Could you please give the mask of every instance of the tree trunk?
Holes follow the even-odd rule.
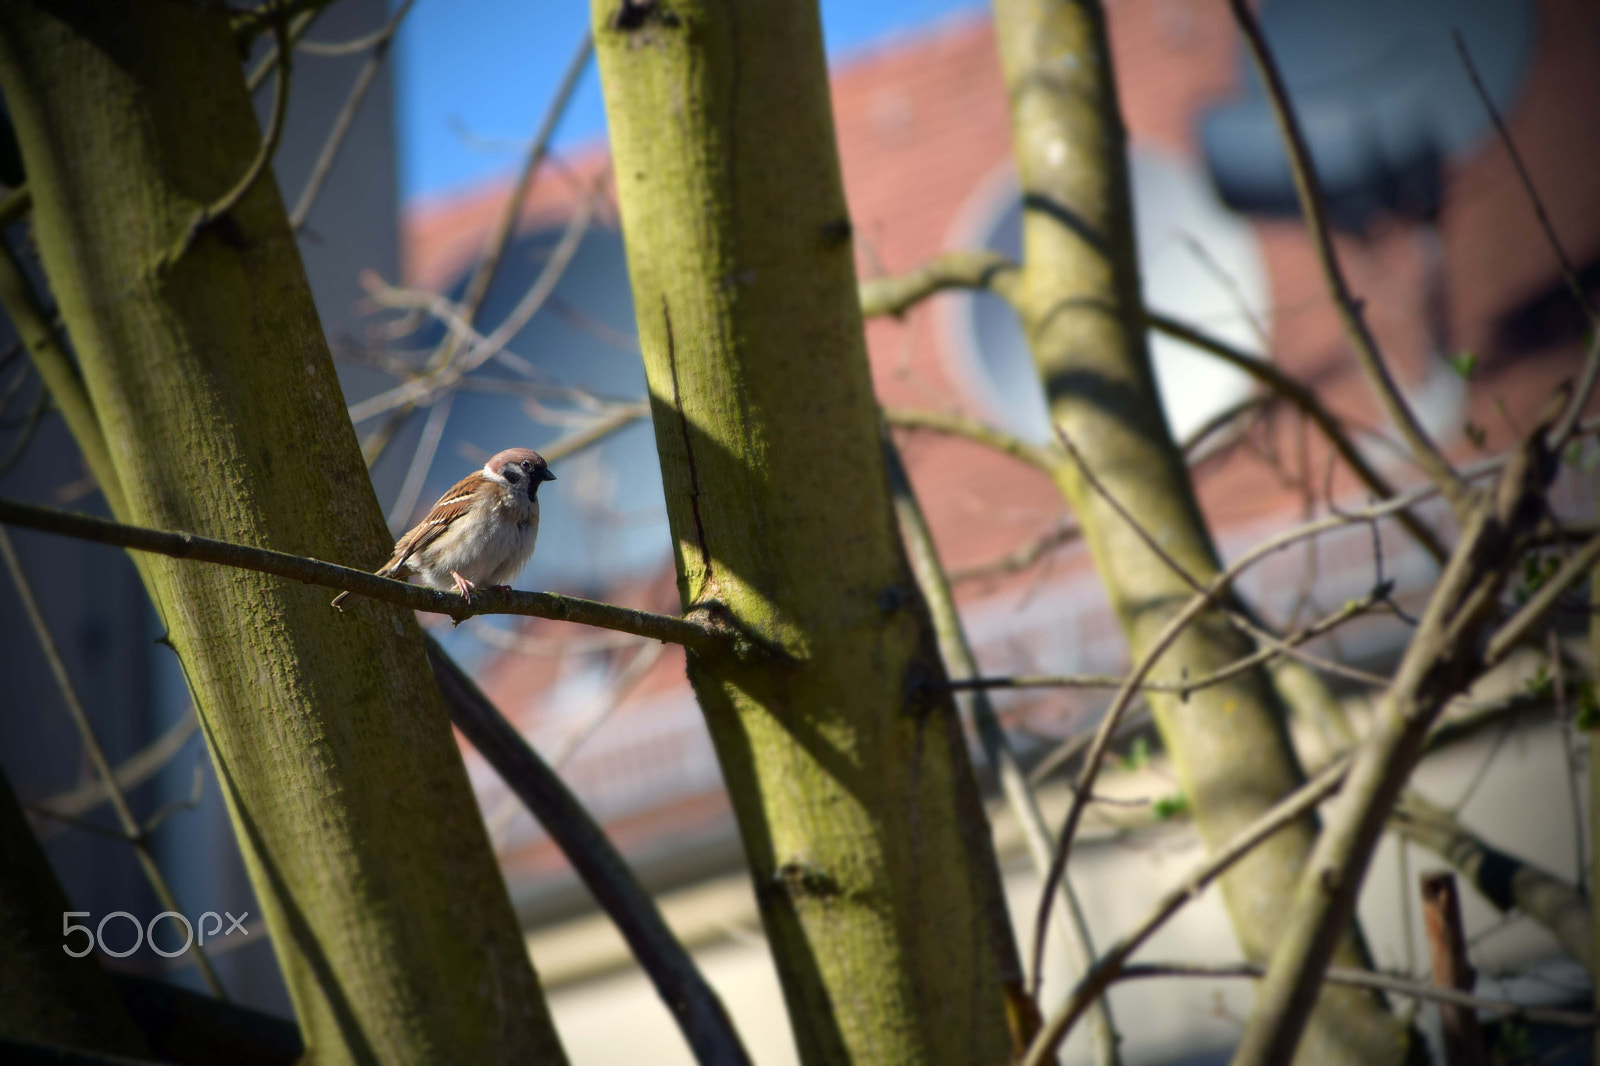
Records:
[[[878,437],[816,7],[810,0],[725,0],[721,3],[594,0],[592,8],[633,289],[684,607],[720,604],[728,619],[775,654],[769,662],[708,661],[691,653],[689,673],[709,725],[734,806],[802,1057],[807,1063],[1001,1063],[1009,1054],[1003,981],[1016,978],[1015,945],[997,912],[998,874],[959,725],[948,695],[924,684],[943,679],[938,650],[897,533]]]
[[[241,181],[261,145],[224,7],[168,3],[51,5],[5,0],[0,3],[0,84],[24,154],[39,247],[126,505],[120,519],[334,560],[377,564],[389,546],[270,169],[184,249],[196,213]],[[313,1063],[561,1062],[563,1058],[492,855],[414,622],[406,611],[367,601],[345,616],[331,609],[325,591],[246,571],[151,556],[143,572],[182,664]]]
[[[1068,434],[1096,477],[1196,580],[1206,583],[1220,568],[1183,462],[1163,418],[1144,338],[1125,146],[1102,10],[1097,3],[1060,0],[995,0],[997,35],[1010,100],[1023,205],[1024,270],[1014,298],[1057,425]],[[1257,670],[1187,697],[1150,697],[1156,720],[1208,848],[1224,843],[1304,780],[1284,729],[1283,709],[1265,672]],[[1135,658],[1194,594],[1069,462],[1061,465],[1058,485],[1076,514]],[[1242,949],[1253,962],[1267,960],[1314,839],[1315,825],[1310,818],[1273,836],[1222,879],[1223,895]],[[1367,1064],[1399,1061],[1405,1054],[1405,1030],[1373,994],[1355,990],[1325,991],[1298,1061]],[[1215,611],[1200,617],[1167,653],[1151,678],[1171,681],[1207,674],[1253,651],[1252,644]],[[1336,964],[1354,966],[1367,963],[1357,935],[1341,947]]]

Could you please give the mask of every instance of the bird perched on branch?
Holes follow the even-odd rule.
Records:
[[[470,603],[474,589],[480,585],[503,587],[518,574],[533,552],[541,514],[536,492],[542,482],[556,480],[543,457],[528,448],[511,448],[494,455],[482,468],[464,478],[442,496],[422,520],[399,539],[388,562],[376,574],[404,580],[417,575],[425,585],[438,589],[454,589]],[[339,608],[352,593],[346,591],[333,598],[332,605]]]

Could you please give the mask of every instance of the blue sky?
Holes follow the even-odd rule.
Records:
[[[517,146],[531,137],[588,22],[588,5],[580,0],[521,2],[514,0],[418,0],[400,33],[396,55],[397,93],[401,138],[401,185],[403,197],[431,196],[479,183],[515,168],[520,160]],[[926,27],[952,14],[986,8],[980,0],[820,0],[830,62],[881,41]],[[557,148],[594,140],[604,133],[604,114],[597,76],[592,63],[557,133]]]

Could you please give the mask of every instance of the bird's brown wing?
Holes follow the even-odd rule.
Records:
[[[474,496],[483,478],[482,472],[474,472],[461,480],[441,497],[424,519],[400,538],[395,547],[393,555],[381,572],[394,572],[403,569],[411,556],[425,548],[445,532],[448,527],[471,507]]]

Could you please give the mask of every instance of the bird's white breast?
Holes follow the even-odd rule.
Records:
[[[453,570],[477,586],[508,585],[520,572],[534,550],[539,524],[539,504],[513,486],[506,486],[504,490],[491,496],[480,505],[487,513],[478,521],[459,521],[425,553],[426,557],[413,561],[413,567],[428,584],[442,588],[451,587]]]

